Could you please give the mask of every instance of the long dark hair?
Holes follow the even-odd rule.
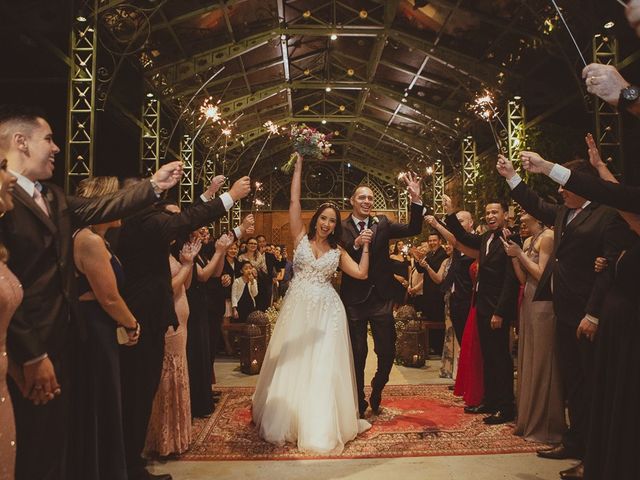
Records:
[[[328,241],[331,247],[335,249],[343,242],[341,241],[342,235],[342,228],[340,211],[336,204],[330,202],[326,202],[319,206],[311,219],[309,226],[308,238],[311,240],[315,238],[317,222],[320,215],[323,211],[329,208],[335,212],[336,218],[336,224],[333,232],[328,237]]]

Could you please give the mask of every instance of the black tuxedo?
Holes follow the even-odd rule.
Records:
[[[476,259],[463,254],[459,250],[454,250],[448,273],[441,285],[442,290],[445,292],[452,289],[449,301],[451,319],[456,336],[460,345],[462,344],[462,338],[471,303],[473,283],[469,271],[471,265]]]
[[[592,202],[566,226],[566,220],[570,210],[563,205],[552,204],[541,199],[522,182],[511,192],[512,196],[526,211],[545,224],[554,227],[554,246],[552,255],[542,275],[534,296],[534,300],[552,300],[558,321],[576,328],[586,313],[599,318],[602,302],[610,284],[610,276],[596,274],[593,267],[594,260],[598,256],[606,257],[613,266],[628,236],[629,228],[615,210]]]
[[[465,231],[454,213],[446,217],[446,226],[461,243],[479,251],[477,292],[475,299],[478,329],[484,362],[484,397],[483,402],[487,407],[497,410],[512,410],[514,401],[513,390],[513,363],[509,349],[509,331],[511,323],[515,321],[519,286],[514,272],[511,258],[507,256],[499,237],[500,232],[488,231],[481,235],[476,235]],[[491,329],[490,322],[493,315],[503,317],[502,328]]]
[[[51,215],[46,215],[24,189],[17,184],[13,193],[15,208],[7,213],[1,221],[2,239],[11,254],[8,265],[21,282],[24,292],[24,300],[15,313],[9,326],[7,346],[12,360],[20,364],[47,353],[55,368],[57,379],[62,388],[62,395],[44,406],[36,406],[24,399],[13,382],[9,382],[15,412],[18,442],[16,472],[16,479],[52,478],[70,478],[70,472],[64,472],[63,458],[69,434],[68,419],[72,378],[70,371],[70,356],[78,351],[78,341],[86,333],[83,319],[79,313],[73,257],[72,232],[79,226],[102,223],[120,218],[155,201],[156,197],[149,181],[104,197],[89,199],[68,196],[56,185],[44,184],[42,193]]]
[[[369,227],[373,232],[373,238],[369,250],[369,264],[368,279],[358,280],[343,274],[340,293],[347,312],[354,363],[360,413],[364,414],[368,404],[365,400],[364,389],[364,369],[368,351],[367,340],[367,324],[370,323],[378,362],[377,371],[372,382],[372,387],[380,393],[388,381],[390,371],[395,358],[395,347],[396,335],[392,309],[392,283],[396,281],[393,277],[392,266],[388,251],[389,239],[402,238],[419,234],[422,227],[422,206],[412,203],[410,224],[392,223],[386,216],[380,215],[378,224],[372,225],[369,218]],[[359,234],[353,220],[350,215],[342,224],[342,240],[344,248],[356,263],[360,261],[362,249],[354,250],[354,242]]]
[[[131,479],[141,474],[145,464],[140,455],[144,446],[148,421],[162,370],[165,332],[169,326],[177,327],[178,323],[174,307],[169,258],[171,241],[181,238],[186,238],[190,232],[217,219],[227,213],[221,199],[217,198],[209,202],[196,202],[193,206],[184,208],[181,213],[171,214],[151,207],[125,220],[119,238],[117,251],[125,272],[124,299],[143,329],[138,344],[133,347],[121,348],[123,420],[127,466]]]
[[[587,313],[599,319],[604,298],[610,286],[611,276],[606,273],[596,274],[593,267],[594,259],[598,256],[605,256],[613,266],[629,237],[629,228],[615,210],[592,202],[566,225],[569,212],[567,206],[551,204],[539,198],[523,181],[511,192],[512,197],[529,213],[547,225],[554,226],[554,248],[534,295],[534,300],[552,300],[557,320],[557,336],[559,356],[563,379],[563,385],[569,408],[570,428],[562,440],[565,445],[581,454],[585,447],[589,418],[591,394],[591,373],[593,366],[593,344],[585,338],[576,339],[576,329]]]

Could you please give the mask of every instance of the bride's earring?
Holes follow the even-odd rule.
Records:
[[[4,216],[6,213],[6,204],[2,198],[0,196],[0,218],[4,217]]]

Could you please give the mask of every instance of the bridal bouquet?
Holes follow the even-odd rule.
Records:
[[[331,150],[330,135],[326,135],[311,127],[309,127],[305,124],[292,124],[289,135],[293,143],[293,150],[305,158],[320,160],[324,159],[330,154]],[[280,168],[285,174],[290,174],[294,167],[296,162],[297,157],[294,152],[285,164]]]

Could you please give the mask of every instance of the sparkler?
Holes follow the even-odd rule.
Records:
[[[219,140],[224,136],[225,138],[224,151],[226,155],[227,142],[232,133],[232,128],[239,119],[241,117],[245,114],[242,111],[235,119],[230,122],[225,123],[224,119],[221,123],[225,125],[221,130],[221,132],[213,143],[210,147],[204,160],[200,171],[196,181],[199,182],[201,178],[203,178],[208,159]],[[196,139],[199,133],[199,131],[196,135]]]
[[[279,126],[274,123],[270,120],[265,122],[263,126],[269,131],[268,135],[253,163],[247,175],[250,176],[267,143],[272,135],[277,135],[280,133]]]
[[[167,141],[165,150],[162,156],[163,162],[166,157],[167,152],[171,143],[172,138],[182,118],[186,112],[193,101],[204,88],[216,77],[226,68],[223,66],[219,69],[205,82],[202,85],[194,94],[190,99],[181,112],[178,118],[175,123]]]
[[[502,152],[503,150],[502,144],[495,128],[492,120],[497,119],[503,128],[506,130],[504,123],[502,122],[494,105],[494,98],[492,92],[486,90],[477,97],[469,107],[472,112],[489,124],[498,152]]]
[[[558,14],[568,33],[573,42],[576,49],[585,67],[588,65],[578,45],[576,40],[563,15],[560,9],[555,0],[551,0],[552,3]]]

